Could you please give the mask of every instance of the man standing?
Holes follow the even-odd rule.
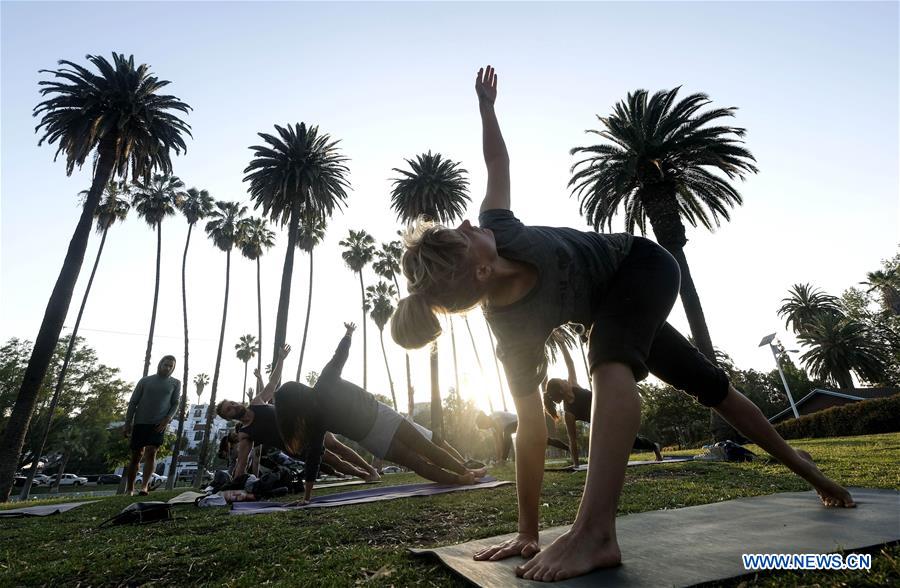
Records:
[[[167,355],[162,358],[158,365],[157,373],[143,378],[138,382],[130,399],[125,419],[124,436],[131,436],[131,456],[127,473],[125,494],[133,494],[135,480],[139,463],[144,457],[144,467],[142,487],[138,495],[147,495],[154,470],[157,449],[162,445],[165,431],[177,410],[179,404],[181,383],[178,379],[171,377],[176,361],[175,356]]]

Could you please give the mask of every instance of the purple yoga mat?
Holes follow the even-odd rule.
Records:
[[[379,487],[314,497],[309,504],[300,506],[293,506],[289,503],[257,502],[237,502],[232,504],[231,514],[257,514],[269,512],[280,512],[313,508],[321,508],[366,503],[417,496],[429,496],[447,493],[493,488],[514,483],[510,481],[501,481],[488,476],[484,478],[477,484],[465,486],[457,485],[444,485],[433,483],[426,483]]]

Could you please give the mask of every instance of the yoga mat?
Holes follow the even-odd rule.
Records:
[[[657,465],[667,463],[676,463],[694,461],[692,457],[664,457],[663,461],[651,460],[639,460],[629,461],[627,465],[630,467],[634,466],[651,465]],[[561,472],[566,471],[570,472],[581,471],[587,471],[588,467],[586,463],[578,466],[579,467],[567,466],[545,468],[544,472]]]
[[[850,488],[858,507],[854,509],[825,508],[813,491],[786,493],[733,500],[698,506],[633,514],[617,517],[617,536],[623,556],[623,566],[593,572],[585,576],[557,582],[552,586],[570,588],[620,586],[687,586],[726,579],[751,573],[744,569],[741,554],[794,553],[828,553],[865,548],[900,540],[900,492],[895,490]],[[476,550],[516,536],[511,534],[433,549],[414,549],[413,553],[434,555],[456,572],[478,586],[505,587],[539,586],[537,582],[517,578],[513,570],[525,560],[517,557],[495,562],[475,562],[471,556]],[[569,527],[558,527],[541,531],[541,545],[545,547]]]
[[[38,517],[51,515],[64,512],[78,507],[93,501],[83,501],[81,502],[76,502],[47,505],[41,505],[16,509],[6,510],[0,510],[0,518],[12,518],[34,516]]]
[[[167,501],[168,504],[194,504],[198,498],[206,497],[209,494],[192,491],[186,491],[172,498]]]
[[[232,505],[231,514],[257,514],[267,512],[281,512],[304,509],[333,507],[360,504],[418,496],[429,496],[447,493],[494,488],[500,486],[514,484],[510,481],[499,481],[490,477],[486,477],[479,483],[472,485],[444,485],[433,483],[428,483],[378,487],[370,489],[347,492],[314,497],[310,503],[300,506],[289,503],[257,502],[237,502]]]

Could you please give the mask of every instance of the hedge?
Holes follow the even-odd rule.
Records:
[[[900,431],[900,393],[890,397],[856,402],[827,409],[795,419],[790,419],[774,426],[784,439],[837,437],[888,433]]]

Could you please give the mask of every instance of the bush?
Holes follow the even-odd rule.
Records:
[[[774,427],[785,439],[808,438],[820,438],[888,433],[900,431],[900,394],[891,397],[857,402],[841,406],[834,407],[795,419],[791,419],[778,424]]]

